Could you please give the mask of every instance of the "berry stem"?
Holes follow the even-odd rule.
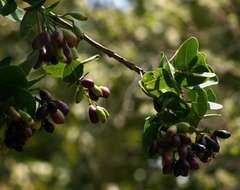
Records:
[[[136,73],[140,75],[144,74],[144,72],[143,68],[140,67],[133,63],[129,61],[125,58],[116,53],[110,49],[106,47],[98,42],[89,37],[87,34],[83,33],[82,34],[82,39],[92,46],[94,47],[101,52],[112,58],[116,60],[121,64],[125,66],[129,69],[136,72]],[[73,29],[73,25],[68,22],[64,19],[60,17],[54,13],[53,12],[49,12],[50,17],[57,23],[61,26],[65,26],[64,27],[72,30]]]

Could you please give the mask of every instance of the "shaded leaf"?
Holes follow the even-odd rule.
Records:
[[[44,64],[42,67],[43,69],[46,73],[47,74],[52,77],[57,78],[61,78],[63,77],[64,69],[66,64],[64,63],[59,62],[57,65],[50,65]]]

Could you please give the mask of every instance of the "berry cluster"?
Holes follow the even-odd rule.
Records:
[[[208,162],[212,158],[214,158],[216,153],[220,151],[220,146],[217,138],[225,139],[230,137],[230,133],[224,130],[216,130],[211,134],[207,132],[201,131],[194,131],[188,124],[184,122],[180,122],[168,128],[162,128],[159,136],[153,141],[152,145],[149,151],[152,156],[162,155],[162,170],[164,174],[173,174],[177,177],[178,176],[188,176],[190,170],[195,170],[199,169],[199,160],[203,162]]]
[[[4,142],[7,147],[11,149],[15,149],[17,151],[22,151],[23,149],[23,147],[28,139],[33,135],[34,129],[34,121],[31,116],[27,113],[21,110],[17,111],[14,107],[10,106],[9,108],[8,115],[7,127],[5,131]]]
[[[96,105],[96,101],[98,101],[100,97],[104,98],[108,98],[110,94],[110,90],[105,86],[97,86],[92,79],[81,79],[79,82],[81,86],[85,88],[86,90],[87,95],[89,99],[90,104],[89,109],[89,116],[90,120],[92,123],[96,123],[100,122],[105,123],[107,120],[109,116],[109,115],[108,111],[104,108]],[[94,100],[94,104],[93,102]]]
[[[36,119],[39,121],[41,121],[41,127],[46,131],[50,133],[52,133],[54,130],[54,125],[49,121],[48,117],[50,116],[51,120],[56,124],[63,124],[65,120],[65,116],[68,114],[69,110],[69,109],[68,105],[64,102],[60,100],[54,100],[52,96],[48,91],[44,90],[40,90],[39,95],[40,99],[39,100],[39,105],[36,112]]]
[[[39,50],[39,56],[38,61],[35,65],[34,68],[36,69],[40,67],[44,63],[50,63],[55,65],[56,64],[60,61],[68,64],[72,62],[72,60],[78,58],[78,53],[75,47],[77,46],[80,40],[79,39],[74,33],[68,30],[63,30],[58,29],[51,33],[44,31],[37,35],[34,39],[32,43],[32,48],[35,50]]]
[[[64,102],[60,100],[54,100],[51,94],[44,90],[40,90],[39,95],[40,99],[36,98],[39,104],[35,114],[35,118],[34,118],[23,110],[16,110],[16,108],[12,106],[9,107],[7,115],[7,123],[5,132],[4,141],[5,145],[10,149],[14,149],[17,151],[22,151],[25,144],[30,137],[32,137],[35,132],[43,128],[46,132],[51,133],[54,131],[54,126],[52,122],[48,119],[48,115],[55,124],[62,124],[65,120],[65,116],[69,113],[69,109],[68,105]]]

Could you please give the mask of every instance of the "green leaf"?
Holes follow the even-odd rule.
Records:
[[[37,14],[38,14],[37,10],[29,10],[31,11],[27,11],[24,16],[21,23],[20,28],[20,32],[21,36],[26,37],[24,38],[32,39],[37,33]]]
[[[46,73],[47,74],[52,77],[57,78],[63,78],[64,69],[66,64],[64,63],[59,62],[57,65],[50,65],[44,64],[42,67],[43,69]]]
[[[59,5],[60,1],[57,1],[55,2],[46,8],[46,12],[47,11],[49,12],[53,10]]]
[[[77,88],[75,92],[75,103],[80,103],[82,100],[84,96],[84,90],[82,86],[77,86]]]
[[[15,105],[16,103],[15,107],[23,110],[30,114],[32,116],[34,116],[35,111],[36,107],[36,103],[34,99],[30,93],[26,90],[22,89],[18,89],[18,91],[17,89],[14,95]]]
[[[151,117],[147,117],[149,118],[146,118],[144,126],[144,130],[142,142],[143,146],[144,153],[147,155],[149,155],[149,151],[152,144],[157,137],[158,132],[158,128],[160,127],[158,123],[154,123],[152,120],[153,118]]]
[[[10,64],[12,60],[12,58],[10,57],[6,57],[0,61],[0,67],[6,66],[10,65]]]
[[[39,57],[39,50],[35,50],[33,51],[28,55],[27,60],[23,62],[20,66],[23,70],[25,73],[26,74],[28,74],[31,70],[35,64],[37,64]]]
[[[23,71],[19,66],[12,66],[14,65],[10,66],[0,67],[0,86],[4,86],[21,87],[26,87],[27,85],[27,80]]]
[[[184,70],[188,68],[190,63],[195,56],[197,55],[199,46],[198,40],[194,37],[191,37],[183,43],[178,49],[174,55],[171,59],[170,61],[177,69]]]
[[[206,90],[208,98],[208,101],[215,102],[217,99],[215,94],[213,90],[209,88],[207,89]]]
[[[208,101],[208,105],[210,110],[219,110],[223,108],[223,106],[222,105],[215,102],[212,102]]]
[[[38,77],[35,79],[28,81],[28,87],[31,87],[37,83],[45,77],[47,75],[43,74],[45,75],[42,75]]]
[[[66,82],[74,82],[76,81],[82,76],[83,72],[83,64],[80,64],[82,63],[76,60],[73,60],[71,63],[65,66],[63,74],[63,80]]]
[[[65,17],[66,16],[70,16],[74,18],[75,19],[82,21],[86,21],[88,18],[80,13],[78,12],[69,12],[63,15]]]
[[[2,7],[1,6],[0,13],[1,15],[6,16],[12,13],[17,9],[17,5],[15,1],[16,0],[7,0],[5,5]]]
[[[208,99],[206,91],[203,89],[194,89],[194,93],[196,93],[195,100],[193,100],[192,105],[193,108],[198,115],[199,116],[201,117],[206,114],[206,113],[208,109]]]

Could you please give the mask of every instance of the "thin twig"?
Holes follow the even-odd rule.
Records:
[[[142,75],[144,72],[144,70],[140,67],[121,56],[110,49],[106,47],[98,42],[97,42],[88,36],[87,34],[83,33],[82,34],[82,39],[92,46],[96,48],[99,51],[116,60],[121,64],[125,66],[129,69],[133,71],[134,71],[140,75]],[[74,29],[73,28],[72,24],[71,24],[62,18],[58,17],[55,13],[51,12],[50,13],[50,14],[53,20],[58,23],[62,26],[64,26],[70,29]]]

